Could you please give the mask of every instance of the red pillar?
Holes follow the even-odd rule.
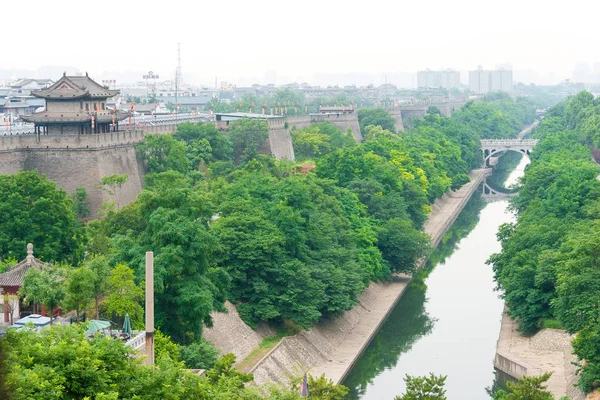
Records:
[[[7,323],[9,322],[9,318],[8,307],[9,309],[8,302],[9,302],[8,293],[5,292],[4,295],[4,322]]]
[[[46,308],[45,305],[42,304],[41,311],[41,315],[43,316],[47,316],[46,312]]]

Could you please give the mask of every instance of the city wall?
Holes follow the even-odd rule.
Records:
[[[312,374],[318,376],[324,374],[337,383],[341,383],[404,292],[411,279],[406,276],[399,276],[390,282],[382,283],[371,283],[359,298],[359,304],[339,317],[321,321],[317,326],[293,336],[285,337],[251,369],[257,385],[272,381],[287,383],[292,376],[300,376],[307,370]],[[472,181],[456,192],[450,192],[436,202],[424,228],[435,245],[439,243],[449,228],[456,219],[473,193],[491,170],[472,170]],[[226,320],[227,326],[219,326],[224,320],[216,320],[214,329],[218,331],[218,340],[208,339],[223,353],[234,352],[241,355],[250,353],[258,340],[246,341],[239,340],[239,335],[235,333],[241,329],[239,325],[243,323],[234,311],[233,319]],[[239,343],[245,343],[246,347],[243,352],[239,350]],[[238,339],[224,339],[228,335],[238,336]]]
[[[403,130],[407,127],[411,125],[413,120],[423,118],[426,114],[429,107],[434,107],[438,108],[443,116],[450,117],[455,111],[459,109],[470,100],[457,100],[441,103],[429,103],[425,102],[411,105],[400,105],[402,106],[387,109],[388,113],[393,116],[400,115],[400,122],[403,124],[402,129],[398,129],[398,125],[396,128],[397,131]],[[475,101],[479,99],[472,99]]]
[[[15,174],[22,170],[37,170],[45,175],[68,193],[73,193],[77,187],[84,187],[88,194],[88,204],[93,218],[101,208],[104,201],[115,201],[122,207],[135,200],[142,187],[142,177],[133,145],[143,140],[143,132],[134,130],[88,135],[62,135],[58,136],[34,135],[0,136],[0,174]],[[115,197],[94,187],[100,182],[101,178],[113,174],[128,174],[128,180]]]
[[[288,117],[279,119],[272,119],[268,120],[269,132],[268,146],[271,154],[275,156],[278,160],[284,158],[291,160],[295,159],[294,150],[292,144],[291,131],[295,129],[302,129],[312,124],[327,121],[345,132],[350,129],[354,137],[358,141],[362,141],[357,113],[351,114],[318,114]]]

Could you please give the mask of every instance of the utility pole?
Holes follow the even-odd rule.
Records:
[[[145,323],[145,349],[146,355],[145,364],[150,366],[154,365],[154,261],[153,252],[146,252],[146,267],[145,273],[146,277],[145,300]]]

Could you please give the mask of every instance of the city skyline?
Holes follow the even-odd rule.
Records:
[[[574,0],[567,8],[552,7],[541,1],[521,2],[510,0],[494,11],[494,18],[478,19],[477,2],[472,0],[399,4],[376,0],[367,8],[348,7],[346,1],[318,2],[310,0],[290,11],[272,0],[255,3],[234,1],[226,12],[216,3],[204,4],[200,7],[165,7],[158,3],[133,3],[108,0],[98,7],[93,4],[64,0],[59,4],[34,0],[31,7],[37,11],[27,16],[28,29],[22,30],[23,20],[8,17],[4,22],[6,32],[19,32],[22,42],[30,45],[10,46],[3,54],[11,54],[0,63],[0,70],[34,70],[43,65],[66,65],[102,79],[128,70],[138,74],[153,70],[166,79],[174,75],[177,64],[177,42],[181,43],[183,79],[189,83],[212,85],[215,80],[241,83],[266,81],[270,72],[276,72],[278,83],[318,81],[320,76],[375,76],[378,81],[385,75],[415,74],[419,70],[451,68],[460,71],[475,70],[480,64],[489,69],[509,62],[516,71],[536,71],[530,80],[540,84],[549,84],[572,78],[576,63],[595,63],[589,50],[597,48],[599,40],[592,32],[594,13],[581,13],[590,7],[584,1]],[[91,35],[75,34],[69,21],[86,18],[101,31]],[[7,5],[6,15],[16,15],[21,9],[15,1]]]

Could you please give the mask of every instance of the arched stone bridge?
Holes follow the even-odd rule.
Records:
[[[532,150],[538,142],[538,139],[485,139],[481,141],[481,147],[484,157],[484,164],[488,166],[490,158],[497,156],[506,151],[515,151],[520,153],[529,158]]]

